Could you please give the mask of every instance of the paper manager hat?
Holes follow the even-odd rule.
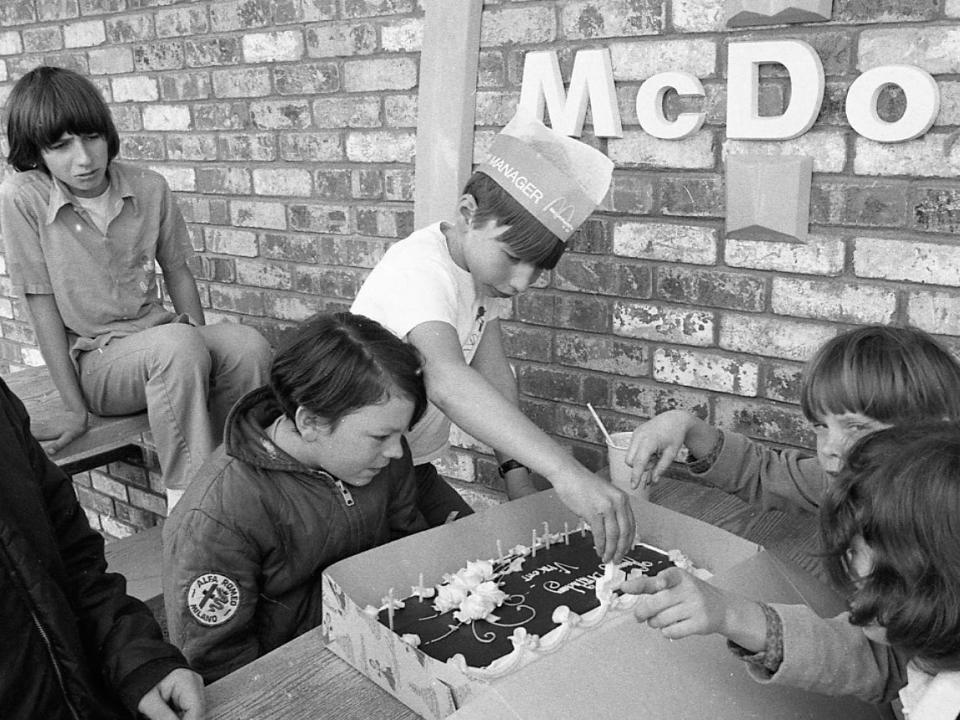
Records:
[[[565,243],[603,199],[609,187],[614,163],[598,150],[549,128],[529,115],[518,113],[493,140],[487,159],[476,169],[491,177],[537,219]]]

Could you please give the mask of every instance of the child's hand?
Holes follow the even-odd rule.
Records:
[[[138,705],[138,711],[151,720],[203,720],[205,699],[202,678],[197,673],[185,668],[179,668],[169,673],[141,699]]]
[[[759,603],[726,592],[676,567],[661,571],[656,577],[640,576],[627,579],[619,588],[620,592],[643,595],[634,608],[635,619],[657,629],[668,639],[680,639],[694,634],[705,635],[718,633],[750,651],[759,652],[764,649],[766,637],[766,618]]]
[[[727,606],[723,592],[705,582],[678,568],[669,568],[662,571],[655,577],[641,576],[636,579],[627,579],[620,588],[622,592],[642,595],[634,609],[635,618],[641,622],[646,621],[650,627],[660,629],[663,635],[671,639],[683,638],[693,634],[709,634],[723,631]]]
[[[687,432],[695,418],[687,412],[679,410],[672,410],[661,414],[640,425],[634,430],[626,456],[626,463],[632,467],[631,484],[635,489],[644,484],[656,483],[675,459],[685,441]]]
[[[619,562],[633,545],[636,528],[632,508],[626,495],[610,482],[583,469],[570,476],[559,475],[551,478],[561,501],[569,508],[588,523],[594,536],[595,548],[603,562]]]
[[[31,432],[38,441],[42,441],[43,446],[48,455],[53,455],[71,442],[85,433],[88,425],[88,415],[87,411],[79,412],[72,412],[67,411],[55,416],[48,421],[38,425],[31,424]]]

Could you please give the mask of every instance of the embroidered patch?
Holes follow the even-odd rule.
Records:
[[[187,595],[187,605],[192,617],[204,626],[216,626],[224,623],[234,615],[239,607],[240,591],[236,582],[226,576],[215,573],[208,573],[198,577],[191,583]]]

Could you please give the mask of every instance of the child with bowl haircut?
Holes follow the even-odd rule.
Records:
[[[321,572],[335,561],[429,527],[415,504],[415,482],[410,452],[403,435],[423,414],[427,402],[418,351],[364,316],[343,313],[315,316],[293,330],[279,348],[271,370],[270,384],[246,395],[233,408],[227,422],[224,442],[199,474],[163,527],[164,597],[171,639],[209,683],[322,623]]]
[[[391,246],[362,285],[351,310],[373,317],[423,354],[426,385],[431,405],[424,420],[409,437],[417,468],[420,506],[431,525],[443,522],[449,515],[470,513],[470,508],[438,475],[431,463],[447,446],[451,421],[494,449],[511,499],[536,490],[528,475],[531,469],[553,484],[563,502],[589,522],[598,541],[598,552],[606,559],[621,555],[634,539],[634,519],[625,495],[584,468],[519,410],[517,384],[504,351],[499,319],[511,312],[511,298],[527,291],[545,269],[553,268],[566,248],[566,242],[606,195],[613,163],[601,153],[519,114],[494,138],[489,155],[466,184],[450,219],[423,228]]]
[[[89,411],[103,416],[147,412],[167,490],[169,510],[205,459],[219,443],[226,413],[239,396],[265,380],[271,347],[255,329],[230,322],[207,326],[195,281],[186,261],[193,253],[187,228],[164,178],[156,172],[117,160],[119,137],[108,108],[94,84],[72,70],[39,66],[17,81],[6,103],[8,161],[17,171],[0,185],[0,225],[13,284],[25,298],[41,353],[67,410],[53,428],[37,429],[38,438],[51,441],[46,448],[52,454],[86,431]],[[175,313],[162,306],[154,265],[159,264]]]
[[[853,442],[868,433],[894,425],[946,419],[960,420],[960,363],[930,335],[916,328],[871,325],[844,332],[824,343],[804,369],[801,391],[801,409],[814,427],[817,445],[815,457],[801,450],[774,450],[737,433],[723,431],[687,412],[674,410],[658,415],[634,430],[626,461],[633,466],[633,482],[638,485],[648,471],[655,482],[676,458],[681,446],[686,446],[690,457],[685,465],[695,480],[736,495],[746,502],[759,502],[765,509],[816,512]]]
[[[650,578],[628,579],[620,590],[644,595],[635,607],[635,617],[673,640],[695,634],[719,633],[728,639],[731,650],[747,662],[751,677],[761,682],[787,685],[830,695],[854,695],[871,703],[890,702],[898,693],[908,720],[956,720],[960,715],[960,527],[956,513],[960,507],[960,425],[953,421],[890,427],[862,438],[851,448],[843,470],[824,498],[820,514],[821,534],[830,574],[847,591],[849,612],[832,619],[821,619],[807,606],[769,605],[716,588],[675,567]]]

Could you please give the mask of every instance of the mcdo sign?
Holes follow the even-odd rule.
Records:
[[[822,63],[812,47],[799,39],[733,43],[728,46],[726,133],[730,139],[784,140],[803,134],[813,125],[821,107],[825,82]],[[526,54],[519,105],[541,118],[546,107],[553,128],[570,136],[580,136],[588,103],[591,107],[595,134],[600,137],[622,137],[622,128],[614,86],[609,49],[580,50],[576,55],[568,91],[564,87],[555,50],[533,52]],[[888,65],[870,69],[859,76],[849,88],[844,106],[849,125],[860,135],[878,142],[904,142],[924,134],[936,119],[941,101],[935,79],[921,68],[908,65]],[[688,72],[670,71],[654,75],[643,82],[636,96],[636,110],[642,130],[659,139],[679,139],[697,132],[706,118],[703,112],[682,113],[672,121],[663,114],[663,97],[670,88],[685,97],[704,97],[704,89],[699,79]],[[785,67],[791,83],[790,101],[783,114],[776,116],[759,116],[758,100],[760,64],[779,64]],[[876,99],[886,85],[897,85],[905,94],[906,110],[898,120],[888,122],[878,116]]]

